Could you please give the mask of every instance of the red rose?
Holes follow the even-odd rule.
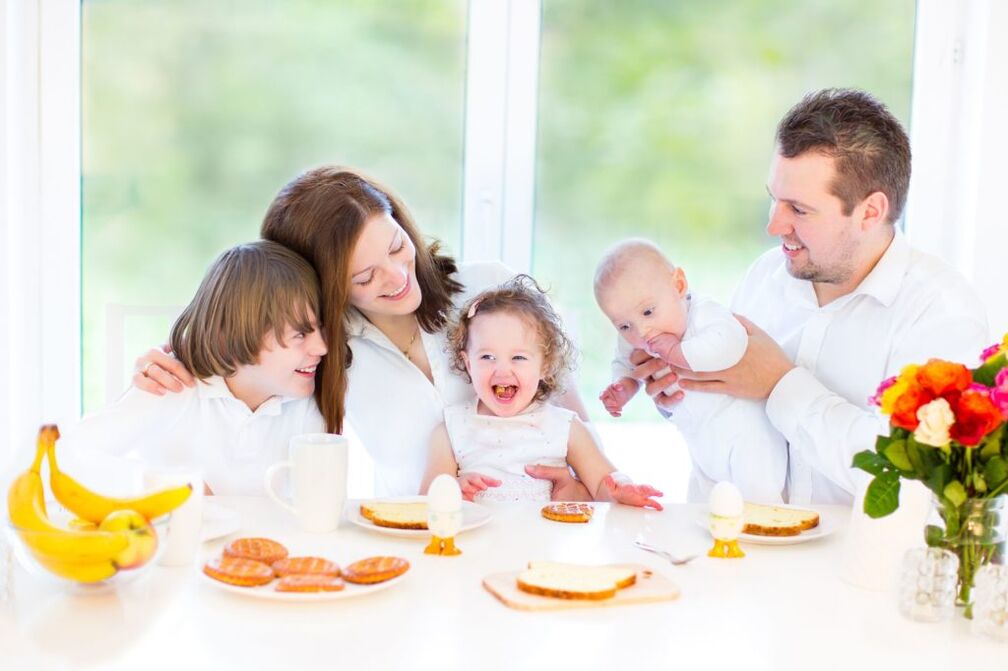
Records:
[[[911,386],[895,401],[891,418],[891,423],[896,426],[912,432],[916,429],[919,423],[917,416],[917,410],[922,406],[932,401],[935,397],[920,386]]]
[[[950,427],[950,437],[964,446],[975,446],[988,434],[996,428],[1003,420],[999,409],[986,394],[975,391],[967,391],[956,398],[949,398],[957,421]]]

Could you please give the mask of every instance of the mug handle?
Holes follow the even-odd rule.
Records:
[[[273,483],[276,473],[285,468],[293,468],[293,462],[289,461],[276,463],[272,465],[266,470],[264,478],[264,486],[266,494],[275,502],[284,508],[297,515],[298,511],[290,504],[282,499],[273,488]]]

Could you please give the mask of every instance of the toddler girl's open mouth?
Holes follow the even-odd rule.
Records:
[[[497,400],[504,403],[508,403],[514,398],[519,388],[515,385],[492,385],[492,389]]]

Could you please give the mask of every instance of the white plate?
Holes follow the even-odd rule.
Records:
[[[200,571],[199,575],[204,582],[222,590],[250,597],[270,600],[304,602],[328,601],[352,598],[383,590],[399,583],[409,575],[409,571],[395,578],[379,583],[367,585],[352,584],[347,582],[343,590],[331,592],[314,592],[310,593],[288,592],[276,592],[277,579],[265,585],[250,587],[244,587],[232,585],[216,580]]]
[[[812,505],[804,506],[799,506],[784,504],[773,504],[783,508],[792,508],[804,510],[813,510],[819,514],[819,524],[814,528],[806,530],[795,536],[766,536],[743,533],[738,537],[740,542],[763,545],[787,545],[808,542],[828,536],[836,530],[836,523],[831,514],[818,507]],[[705,529],[709,526],[707,513],[703,513],[695,518],[696,523]]]
[[[408,497],[387,497],[376,499],[347,500],[345,507],[345,516],[352,523],[369,530],[390,535],[404,537],[429,538],[431,534],[428,530],[402,529],[378,526],[360,514],[360,503],[371,501],[414,502],[427,500],[425,496],[410,496]],[[463,524],[459,532],[460,533],[482,526],[491,520],[493,516],[488,508],[468,501],[462,501]]]
[[[241,525],[241,516],[238,512],[212,501],[210,496],[204,499],[201,540],[205,542],[226,536],[239,530]]]

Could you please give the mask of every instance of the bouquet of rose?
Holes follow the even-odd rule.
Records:
[[[884,381],[871,401],[890,417],[890,434],[878,437],[874,451],[865,450],[854,456],[853,466],[873,475],[864,499],[864,512],[875,519],[889,514],[898,508],[900,479],[920,480],[934,494],[935,504],[944,525],[928,525],[925,531],[926,544],[952,550],[960,557],[960,603],[968,603],[973,574],[980,564],[1003,559],[1004,545],[1005,497],[998,497],[1008,490],[1008,442],[1005,429],[1008,418],[1008,333],[1002,343],[987,348],[981,355],[981,365],[972,370],[961,364],[931,358],[926,364],[906,366],[899,375]]]

